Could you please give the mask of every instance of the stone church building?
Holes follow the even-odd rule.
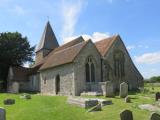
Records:
[[[73,95],[77,96],[84,92],[96,92],[103,93],[102,85],[105,85],[106,81],[110,81],[113,83],[115,91],[120,89],[119,88],[120,83],[125,82],[128,84],[130,90],[133,90],[143,86],[143,78],[132,61],[130,56],[120,36],[119,35],[115,35],[111,37],[104,39],[94,43],[90,40],[84,41],[83,37],[79,37],[67,43],[60,46],[49,22],[47,22],[42,36],[38,46],[37,45],[35,64],[30,68],[26,68],[19,66],[14,66],[10,67],[8,77],[8,91],[10,91],[14,88],[13,83],[17,82],[19,85],[19,91],[37,91],[43,94],[64,95]]]

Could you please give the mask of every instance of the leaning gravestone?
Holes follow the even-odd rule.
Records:
[[[120,96],[121,98],[125,98],[128,94],[128,84],[124,82],[120,84]]]
[[[160,120],[160,115],[156,113],[152,113],[150,117],[150,120]]]
[[[114,87],[112,82],[111,81],[107,81],[105,87],[106,87],[105,90],[105,97],[114,97]]]
[[[129,110],[124,110],[124,111],[120,113],[120,116],[121,120],[133,120],[133,116],[131,111]]]
[[[157,102],[160,98],[160,92],[157,92],[155,95],[155,99]]]
[[[4,108],[0,108],[0,120],[6,120],[6,112]]]

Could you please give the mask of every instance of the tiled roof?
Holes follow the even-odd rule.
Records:
[[[47,49],[51,50],[59,46],[59,44],[58,43],[55,35],[49,22],[49,20],[46,25],[43,33],[39,44],[36,49],[36,52],[40,51],[42,49]]]
[[[40,69],[41,70],[50,68],[60,65],[68,63],[71,63],[80,51],[87,43],[89,41],[84,41],[82,37],[80,37],[76,39],[57,48],[50,53],[46,59],[45,62]]]
[[[111,46],[114,41],[118,39],[116,38],[120,36],[118,35],[114,35],[114,36],[101,40],[95,43],[96,46],[98,50],[101,54],[103,57],[105,55]]]
[[[12,66],[13,74],[13,80],[20,81],[26,81],[27,80],[27,76],[29,71],[29,68],[27,68],[19,66],[14,66],[13,68]]]
[[[32,68],[35,67],[40,66],[40,70],[42,70],[54,67],[68,63],[74,62],[73,61],[74,59],[78,54],[82,48],[86,45],[88,41],[84,41],[83,37],[79,37],[61,46],[56,48],[52,51],[50,52],[48,56],[47,56],[39,63],[34,65]],[[102,56],[104,56],[107,52],[111,46],[114,41],[118,39],[116,38],[120,36],[118,35],[114,35],[114,36],[101,40],[95,43],[95,45]]]

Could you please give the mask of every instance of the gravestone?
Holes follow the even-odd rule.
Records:
[[[22,99],[31,99],[31,95],[29,94],[24,94],[19,97]]]
[[[150,120],[160,120],[160,115],[156,113],[152,113],[150,117]]]
[[[6,99],[3,101],[5,105],[10,105],[15,104],[15,100],[13,99]]]
[[[4,108],[0,108],[0,120],[6,120],[6,112]]]
[[[125,101],[126,103],[130,103],[131,101],[130,97],[128,95],[126,98],[125,96]]]
[[[121,120],[133,120],[133,116],[131,111],[129,110],[124,110],[124,111],[120,113],[120,116]]]
[[[125,98],[128,94],[128,84],[124,82],[120,84],[120,96],[121,98]]]
[[[157,92],[155,95],[155,99],[157,102],[160,98],[160,92]]]
[[[111,81],[107,81],[105,87],[105,97],[114,97],[114,87],[112,82]]]
[[[101,111],[102,109],[102,107],[100,103],[98,104],[87,111],[88,112]]]

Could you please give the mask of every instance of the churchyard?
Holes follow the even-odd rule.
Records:
[[[160,108],[158,104],[159,102],[155,101],[155,93],[159,91],[160,91],[160,87],[159,86],[151,85],[145,85],[145,89],[141,90],[141,92],[130,92],[129,91],[128,96],[130,99],[129,103],[125,101],[125,98],[121,98],[118,92],[114,98],[101,96],[83,96],[83,98],[95,98],[108,100],[113,102],[112,103],[105,106],[103,106],[101,111],[92,112],[88,112],[88,109],[74,105],[68,104],[67,99],[68,101],[68,96],[47,96],[35,94],[30,94],[31,98],[28,96],[24,96],[23,93],[19,94],[11,94],[1,93],[0,96],[0,107],[3,107],[6,111],[6,120],[120,120],[120,113],[122,117],[123,115],[122,111],[124,110],[128,110],[132,111],[133,119],[136,120],[149,120],[150,117],[152,113],[153,112],[145,109],[140,109],[139,106],[140,105],[148,104],[151,105],[158,107],[158,111],[157,109],[152,109],[153,111],[156,110],[156,112],[160,114]],[[14,101],[16,102],[11,105],[4,105],[4,100],[8,99],[8,98],[16,100]],[[127,114],[128,111],[123,112]],[[150,119],[153,120],[159,120],[157,119]],[[24,98],[26,97],[27,99]]]

